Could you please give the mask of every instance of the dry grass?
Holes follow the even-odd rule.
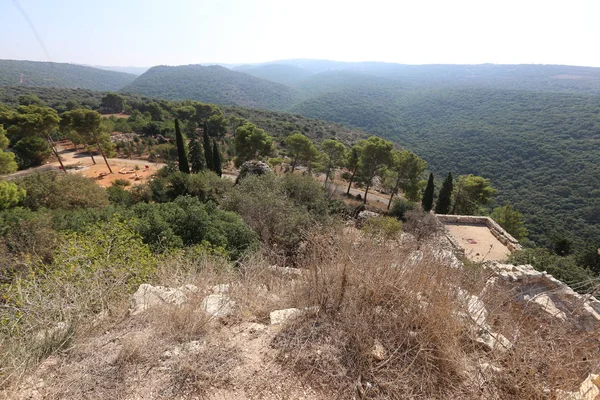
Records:
[[[172,391],[175,396],[200,394],[205,395],[209,392],[217,389],[230,388],[233,379],[232,372],[241,362],[239,354],[239,349],[217,342],[213,342],[202,346],[196,353],[188,355],[178,363],[176,368],[172,376]]]
[[[335,245],[322,245],[328,242],[321,236],[314,237],[309,247],[314,250],[305,262],[311,272],[302,291],[298,289],[296,302],[313,310],[285,327],[273,341],[272,346],[279,351],[278,361],[304,378],[307,384],[320,388],[334,398],[399,399],[451,399],[455,398],[518,399],[550,398],[557,388],[574,390],[588,373],[598,369],[597,339],[590,341],[592,334],[542,315],[532,308],[531,312],[515,302],[516,294],[501,287],[484,288],[488,276],[479,268],[455,269],[435,261],[428,247],[416,245],[423,253],[423,259],[416,264],[410,261],[414,255],[413,248],[397,248],[350,236],[338,236]],[[511,351],[488,353],[476,344],[477,330],[468,316],[464,299],[459,287],[475,294],[483,293],[490,315],[487,321],[495,332],[500,332],[510,339],[514,345]],[[485,364],[500,368],[496,371]]]

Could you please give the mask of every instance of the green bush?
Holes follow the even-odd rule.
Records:
[[[406,215],[409,211],[414,210],[418,207],[416,203],[410,201],[403,198],[396,198],[393,202],[388,214],[393,217],[397,218],[397,219],[402,221],[406,221]]]
[[[563,257],[556,254],[548,249],[540,248],[534,249],[526,249],[514,252],[509,257],[508,262],[516,265],[525,264],[529,264],[539,271],[546,271],[558,279],[564,282],[580,293],[585,293],[593,290],[596,286],[592,280],[594,277],[591,271],[577,264],[574,256]]]
[[[15,206],[21,202],[26,196],[26,191],[18,186],[14,183],[5,181],[0,181],[0,210],[4,210]]]
[[[104,207],[109,204],[107,191],[99,186],[92,180],[76,174],[37,173],[21,179],[16,183],[28,193],[22,203],[25,207],[35,210],[42,208],[56,209],[60,208],[67,209]]]
[[[183,196],[172,202],[159,204],[151,204],[141,203],[134,206],[129,214],[134,230],[140,234],[146,243],[150,245],[155,251],[163,251],[173,248],[196,245],[205,242],[213,246],[226,248],[232,258],[238,258],[247,250],[252,248],[257,244],[256,236],[248,226],[235,214],[217,209],[214,203],[203,204],[198,198]]]
[[[228,210],[238,213],[258,235],[263,243],[277,253],[291,258],[296,255],[304,234],[313,227],[317,220],[308,210],[307,206],[302,202],[302,196],[298,196],[295,201],[288,197],[286,191],[280,179],[271,174],[260,176],[251,175],[241,181],[224,201],[224,207]]]
[[[393,217],[381,216],[367,219],[363,225],[363,231],[368,235],[372,237],[377,237],[387,239],[399,239],[402,232],[402,222]]]
[[[296,205],[304,207],[314,215],[323,216],[327,214],[328,204],[325,194],[325,190],[321,183],[310,176],[306,176],[294,174],[286,174],[281,180],[281,185],[287,197],[293,200]]]

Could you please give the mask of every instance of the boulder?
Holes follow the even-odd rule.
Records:
[[[171,304],[179,306],[187,302],[189,294],[197,292],[198,288],[193,285],[186,285],[179,288],[172,288],[160,286],[153,286],[149,284],[142,284],[132,296],[131,300],[130,315],[137,315],[151,308],[167,304]]]
[[[595,400],[600,399],[600,375],[590,374],[582,383],[578,391],[574,392],[570,392],[559,390],[557,394],[556,398],[560,400]]]
[[[225,317],[233,314],[234,310],[235,302],[229,298],[228,294],[222,293],[214,293],[205,297],[202,302],[202,308],[205,312],[213,317]]]
[[[264,175],[272,171],[268,164],[261,161],[246,161],[241,166],[235,183],[238,184],[241,180],[250,175]]]

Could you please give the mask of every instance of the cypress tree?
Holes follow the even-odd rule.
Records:
[[[216,141],[217,140],[213,140],[213,147],[212,151],[213,157],[213,170],[220,178],[222,175],[221,157],[218,145]]]
[[[430,174],[427,186],[424,192],[422,200],[422,206],[424,211],[428,212],[432,209],[433,205],[434,191],[434,177],[432,173],[430,173]]]
[[[206,121],[205,120],[203,127],[203,142],[204,152],[207,169],[212,170],[214,171],[212,150],[209,136],[208,131],[208,126]]]
[[[438,195],[438,199],[435,210],[436,214],[448,214],[451,204],[451,199],[453,188],[453,179],[451,173],[449,173],[440,190]]]
[[[184,143],[183,137],[181,132],[178,119],[175,119],[175,123],[176,143],[177,147],[178,157],[179,171],[189,174],[190,171],[185,148]]]
[[[205,168],[205,162],[203,149],[198,136],[194,135],[189,145],[189,154],[191,166],[192,173],[197,173],[201,171]]]

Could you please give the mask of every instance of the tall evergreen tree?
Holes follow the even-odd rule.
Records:
[[[205,120],[203,127],[203,141],[204,153],[207,169],[212,170],[214,170],[213,162],[213,158],[210,140],[208,130],[208,125],[206,121]]]
[[[212,151],[213,157],[213,170],[217,175],[221,177],[222,176],[222,172],[221,157],[217,141],[213,139],[213,147]]]
[[[197,173],[205,169],[205,163],[204,152],[201,144],[198,135],[194,134],[190,142],[189,147],[189,154],[191,166],[192,173]]]
[[[435,210],[436,214],[448,214],[451,206],[451,202],[453,187],[453,176],[449,173],[440,190],[438,196],[438,198]]]
[[[434,191],[434,177],[432,173],[430,173],[430,174],[427,186],[424,192],[422,200],[422,206],[424,210],[424,211],[428,212],[432,209],[433,205]]]
[[[181,132],[178,119],[175,119],[175,125],[176,143],[178,155],[178,159],[179,169],[182,172],[189,174],[190,171],[188,162],[184,143],[183,136]]]

